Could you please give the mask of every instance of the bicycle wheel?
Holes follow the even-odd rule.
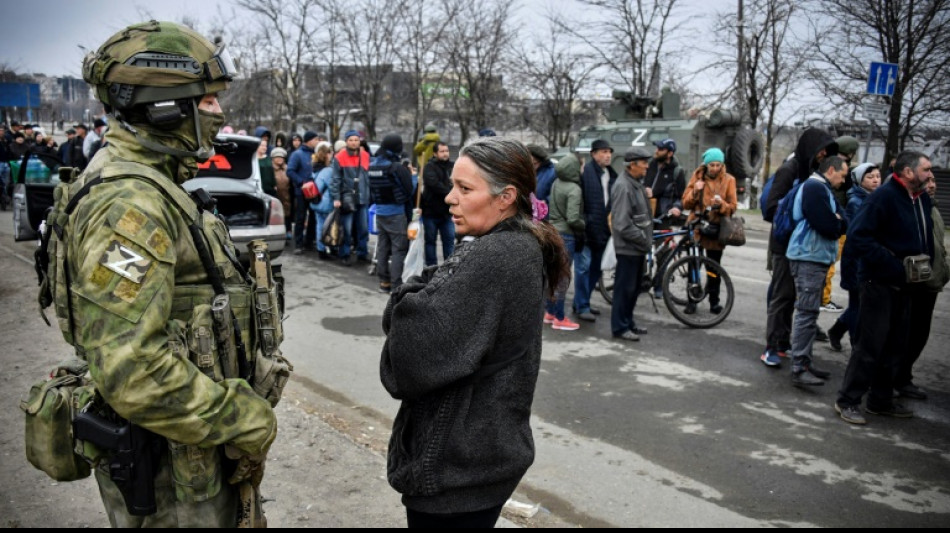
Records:
[[[688,248],[684,246],[679,246],[671,250],[667,250],[661,259],[655,275],[660,279],[660,286],[662,288],[663,278],[670,265],[671,265],[678,259],[684,255],[684,253]],[[685,306],[688,300],[685,296],[685,292],[681,294],[671,294],[670,297],[676,305]]]
[[[723,267],[717,262],[707,257],[685,256],[674,261],[666,270],[663,280],[664,301],[673,316],[682,323],[695,328],[709,328],[717,325],[726,319],[733,308],[735,295],[731,279]],[[720,304],[723,308],[719,314],[712,313],[709,306],[703,303],[708,299],[707,286],[709,278],[715,276],[721,280],[720,289]],[[691,303],[693,307],[693,313],[686,313]],[[686,302],[680,304],[676,301]]]
[[[603,270],[600,279],[597,284],[597,287],[601,294],[608,304],[612,304],[612,297],[615,275],[615,269],[610,269],[608,270]]]

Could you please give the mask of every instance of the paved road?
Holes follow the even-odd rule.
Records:
[[[655,315],[646,296],[640,301],[637,320],[651,331],[639,344],[620,344],[609,339],[609,326],[605,318],[576,332],[545,331],[542,372],[534,405],[537,459],[519,490],[567,522],[585,526],[707,527],[712,526],[942,526],[950,522],[950,387],[946,384],[950,307],[946,294],[939,299],[931,341],[919,364],[918,383],[932,394],[930,401],[913,403],[918,417],[909,421],[870,417],[868,427],[852,427],[839,420],[831,407],[847,358],[819,345],[815,357],[835,375],[826,387],[807,392],[790,386],[787,371],[766,368],[758,361],[765,314],[764,297],[768,276],[764,268],[765,233],[751,225],[747,247],[727,249],[724,262],[738,289],[738,305],[726,322],[713,330],[689,330],[662,310]],[[345,405],[359,406],[391,420],[397,407],[378,383],[378,357],[383,340],[379,318],[387,297],[375,292],[376,283],[363,266],[346,268],[305,255],[282,258],[288,285],[285,351],[295,364],[297,377]],[[820,322],[827,328],[835,318],[823,312]],[[835,300],[844,304],[844,295],[836,291]]]

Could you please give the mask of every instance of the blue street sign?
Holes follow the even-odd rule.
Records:
[[[892,97],[893,96],[897,80],[898,68],[897,64],[878,62],[872,62],[870,66],[868,79],[867,90],[868,94]]]

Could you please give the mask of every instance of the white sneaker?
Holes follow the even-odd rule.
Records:
[[[844,308],[840,306],[832,301],[829,301],[829,303],[820,307],[820,310],[825,312],[838,313],[844,311]]]

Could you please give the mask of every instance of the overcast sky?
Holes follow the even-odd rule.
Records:
[[[220,0],[51,0],[0,0],[0,63],[19,72],[43,73],[52,76],[70,75],[80,77],[82,59],[85,53],[79,46],[94,50],[111,35],[128,25],[150,19],[180,21],[184,16],[196,20],[200,27],[221,19],[218,14],[222,12],[238,12],[232,2]],[[735,9],[736,0],[681,0],[681,11],[708,20],[714,17],[716,11]],[[532,13],[543,13],[551,0],[522,0],[518,16],[536,21],[543,18]],[[568,9],[573,8],[573,3],[561,1]],[[519,29],[525,25],[514,25]]]

